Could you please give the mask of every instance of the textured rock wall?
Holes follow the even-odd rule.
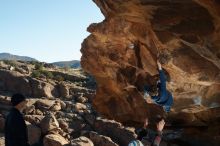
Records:
[[[87,29],[92,34],[84,40],[81,50],[82,54],[81,62],[82,68],[96,77],[97,85],[97,93],[93,103],[96,109],[104,115],[123,122],[136,121],[143,120],[145,116],[150,116],[161,112],[161,108],[147,103],[143,98],[143,91],[142,87],[145,81],[149,83],[154,81],[153,76],[157,74],[156,60],[158,55],[166,71],[169,78],[167,85],[169,90],[173,93],[175,100],[173,111],[177,111],[197,102],[201,103],[205,106],[209,107],[220,103],[220,10],[220,0],[122,0],[93,0],[106,18],[102,23],[92,24]],[[128,88],[133,85],[136,88]]]

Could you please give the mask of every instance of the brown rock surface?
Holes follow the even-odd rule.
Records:
[[[129,142],[135,139],[136,139],[137,135],[135,134],[134,129],[130,129],[125,127],[120,123],[117,122],[113,120],[110,120],[99,118],[98,117],[94,124],[94,128],[99,134],[104,135],[111,138],[114,142],[120,145],[122,145],[124,146],[129,144]]]
[[[89,138],[91,139],[94,144],[94,145],[101,146],[117,146],[119,145],[115,143],[110,139],[112,138],[105,136],[97,134],[99,133],[94,132],[90,132],[89,134]]]
[[[80,137],[75,139],[71,141],[71,146],[94,146],[93,142],[89,139],[86,137],[82,136]]]
[[[0,70],[0,86],[1,90],[4,90],[9,91],[13,93],[21,93],[28,96],[37,97],[35,98],[44,97],[56,97],[58,96],[58,92],[56,88],[52,84],[42,81],[38,80],[22,74],[18,72],[14,71],[12,71]]]
[[[46,134],[51,132],[54,133],[59,133],[59,124],[57,120],[53,114],[49,114],[45,116],[41,121],[40,125],[42,133],[42,134]]]
[[[68,144],[68,141],[60,135],[58,134],[50,134],[45,136],[43,141],[44,145],[45,146],[64,146]]]
[[[81,64],[84,70],[90,73],[95,77],[98,84],[94,105],[99,112],[106,116],[123,122],[143,120],[144,117],[151,113],[155,114],[156,111],[160,112],[146,103],[143,97],[142,89],[143,81],[146,77],[149,81],[153,75],[157,74],[156,60],[158,55],[161,62],[164,63],[163,67],[168,73],[170,77],[170,81],[167,85],[169,90],[173,93],[175,100],[174,109],[182,106],[186,108],[189,104],[194,103],[194,97],[201,97],[203,104],[210,103],[215,102],[220,103],[219,97],[220,93],[220,5],[219,1],[215,0],[210,1],[204,0],[177,0],[173,1],[169,0],[110,0],[93,0],[101,10],[106,19],[102,22],[97,24],[92,24],[87,28],[91,35],[84,40],[81,51],[82,53]],[[137,87],[131,90],[123,90],[130,85]]]

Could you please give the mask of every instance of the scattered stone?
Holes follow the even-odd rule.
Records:
[[[60,96],[63,97],[69,97],[69,88],[65,85],[66,84],[62,82],[58,85]]]
[[[43,112],[38,109],[36,109],[35,112],[36,115],[43,115]]]
[[[53,106],[55,102],[56,101],[45,99],[41,99],[37,101],[36,101],[35,105],[37,106],[35,107],[41,110],[47,110]]]
[[[39,125],[41,121],[44,117],[45,116],[39,115],[25,115],[24,119],[34,125]]]
[[[54,111],[58,111],[62,109],[61,105],[59,101],[55,101],[55,102],[52,106],[52,108],[51,106],[49,110]]]
[[[86,105],[85,105],[81,103],[76,103],[75,106],[76,111],[80,112],[78,111],[82,110],[86,110],[87,109]]]
[[[117,144],[111,140],[111,138],[106,136],[100,135],[97,133],[92,131],[92,132],[89,133],[89,138],[91,139],[95,146],[97,145],[98,146],[118,146],[118,144]]]
[[[45,116],[41,121],[40,125],[42,133],[42,134],[53,133],[58,133],[60,132],[59,128],[59,124],[54,115],[53,114],[49,114]]]
[[[72,140],[70,145],[73,146],[94,146],[93,142],[88,138],[83,136],[82,136],[78,138],[77,138],[73,140]]]
[[[59,103],[60,101],[61,109],[64,110],[65,110],[66,106],[66,103],[64,101],[60,100]]]
[[[59,126],[63,131],[67,132],[69,127],[68,123],[66,122],[62,119],[58,119],[59,125]]]
[[[69,143],[65,138],[58,134],[48,134],[50,135],[46,135],[43,140],[43,142],[44,146],[65,146]]]
[[[88,100],[87,98],[83,96],[80,96],[76,98],[76,101],[81,103],[85,103],[89,101]]]

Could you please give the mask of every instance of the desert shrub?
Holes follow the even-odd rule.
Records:
[[[60,82],[65,80],[64,79],[61,75],[57,75],[53,78],[58,81]]]
[[[43,75],[47,77],[45,78],[52,79],[54,77],[52,72],[45,70],[41,70],[41,74],[43,74]]]
[[[48,79],[53,79],[54,77],[52,72],[45,70],[34,70],[31,75],[31,77],[37,78],[41,76],[44,76]]]
[[[4,63],[11,66],[16,67],[17,67],[17,65],[15,61],[13,60],[3,60]]]
[[[36,78],[40,77],[41,73],[39,70],[36,70],[31,73],[31,77]]]
[[[38,62],[35,62],[34,66],[35,64],[35,70],[43,70],[43,64]]]

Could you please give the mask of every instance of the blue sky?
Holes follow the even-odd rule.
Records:
[[[89,25],[93,23],[101,22],[104,18],[99,9],[92,0],[0,0],[0,53],[5,52],[17,55],[29,56],[35,58],[40,61],[50,62],[59,61],[75,60],[79,60],[81,56],[80,50],[82,41],[90,34],[86,30]]]

